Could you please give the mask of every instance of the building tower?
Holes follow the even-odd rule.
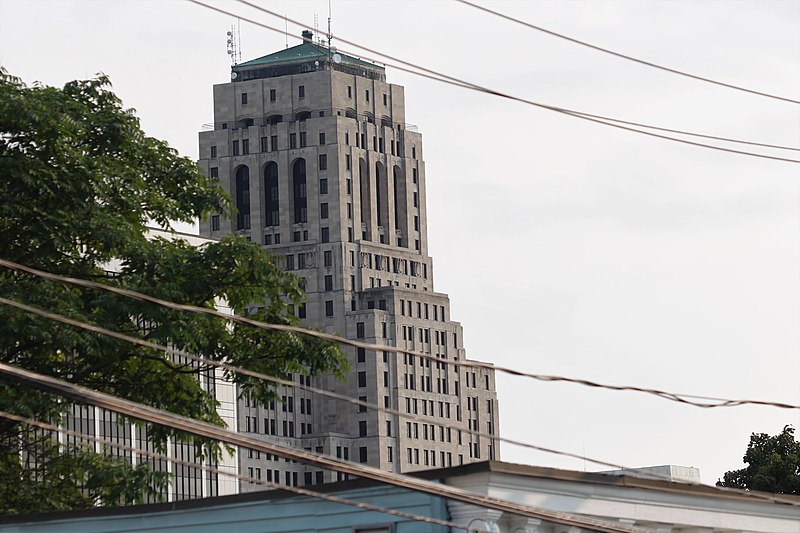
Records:
[[[200,164],[232,197],[238,212],[232,220],[218,214],[200,222],[201,234],[215,239],[235,231],[266,247],[305,283],[308,301],[295,311],[305,325],[353,339],[408,349],[408,354],[345,348],[352,367],[345,382],[330,376],[314,377],[313,385],[426,418],[426,424],[293,389],[281,389],[273,405],[255,405],[240,399],[239,429],[286,445],[327,454],[399,473],[499,458],[497,440],[468,434],[470,428],[497,435],[498,416],[494,371],[460,367],[465,357],[460,324],[451,320],[448,295],[434,292],[432,260],[427,254],[425,182],[422,141],[416,127],[406,123],[403,87],[387,83],[384,68],[314,43],[311,32],[303,31],[303,43],[232,67],[231,82],[214,86],[214,125],[200,133]],[[336,480],[338,475],[240,452],[241,472],[290,485],[305,485]],[[435,355],[434,362],[413,355],[413,351]],[[292,378],[305,383],[304,375]]]

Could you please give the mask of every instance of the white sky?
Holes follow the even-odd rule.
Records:
[[[743,157],[647,138],[388,70],[389,81],[406,86],[407,119],[423,132],[427,170],[430,251],[435,260],[436,290],[450,293],[453,319],[463,322],[469,357],[519,369],[698,394],[800,403],[800,165]],[[800,147],[800,106],[704,84],[607,56],[503,21],[452,2],[334,1],[334,34],[474,82],[551,104],[663,126]],[[0,63],[16,76],[53,85],[106,72],[126,106],[136,108],[146,131],[196,159],[198,130],[212,119],[212,85],[230,79],[224,34],[233,20],[186,2],[0,1]],[[799,412],[762,407],[703,410],[637,394],[588,389],[577,385],[540,383],[498,374],[502,435],[631,466],[671,464],[700,467],[703,481],[711,484],[727,470],[739,467],[751,432],[778,433],[785,424],[800,426]],[[652,61],[716,79],[800,99],[800,2],[572,2],[495,2],[490,6],[553,30]],[[244,61],[284,48],[285,36],[241,24]],[[575,469],[600,469],[586,463],[504,446],[502,460]],[[328,1],[259,3],[312,25],[315,12],[325,29]],[[218,5],[278,26],[284,24],[229,0]],[[290,26],[290,47],[300,31]]]

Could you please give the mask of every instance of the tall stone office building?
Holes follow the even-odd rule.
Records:
[[[214,86],[214,124],[200,133],[200,165],[230,193],[238,212],[232,220],[219,214],[201,222],[201,234],[215,239],[235,231],[266,247],[306,284],[307,303],[295,311],[304,325],[370,343],[400,347],[408,353],[345,349],[352,366],[345,382],[328,375],[307,380],[296,374],[292,379],[425,418],[424,423],[289,388],[278,390],[278,400],[271,405],[258,405],[240,399],[237,428],[273,441],[400,473],[499,458],[498,441],[468,433],[471,427],[497,436],[498,416],[494,371],[460,367],[465,357],[460,324],[451,320],[448,295],[434,292],[432,259],[427,254],[426,180],[421,134],[406,122],[403,86],[387,83],[384,68],[315,44],[309,31],[302,44],[232,67],[231,82]],[[342,475],[244,451],[238,453],[242,473],[295,486],[340,480]],[[415,352],[434,356],[433,360],[420,358]]]

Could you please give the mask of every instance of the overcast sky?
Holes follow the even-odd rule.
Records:
[[[407,119],[422,131],[427,172],[430,252],[435,261],[436,289],[451,296],[452,318],[462,322],[468,356],[524,370],[696,394],[800,403],[800,165],[728,154],[645,137],[415,77],[389,68],[387,78],[406,87]],[[800,147],[800,106],[717,87],[631,63],[526,29],[453,2],[333,1],[333,32],[345,38],[476,83],[546,103],[660,126]],[[106,72],[125,105],[136,109],[148,134],[165,139],[183,154],[196,159],[198,130],[212,119],[212,85],[230,80],[225,32],[235,20],[186,2],[0,1],[0,64],[16,76],[53,85]],[[799,412],[763,406],[704,410],[638,394],[531,381],[497,374],[502,435],[631,466],[674,464],[699,467],[704,482],[713,483],[728,469],[739,468],[751,432],[778,433],[786,423],[800,426]],[[723,81],[800,100],[800,2],[586,2],[495,2],[488,5],[538,25],[638,57]],[[244,61],[284,48],[286,36],[241,23],[242,56]],[[575,469],[600,469],[590,464],[504,445],[502,460]],[[260,4],[313,25],[315,12],[325,28],[328,1],[264,2]],[[216,5],[280,26],[284,24],[230,0]],[[290,47],[301,30],[290,26]]]

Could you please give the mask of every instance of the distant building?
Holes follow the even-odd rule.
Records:
[[[200,165],[233,197],[237,212],[231,220],[219,213],[200,222],[200,233],[212,239],[238,232],[277,255],[284,268],[302,278],[309,301],[295,310],[303,325],[361,341],[402,348],[406,353],[346,348],[352,369],[344,382],[327,375],[310,379],[312,385],[425,418],[423,423],[288,388],[279,390],[279,401],[263,406],[245,400],[239,404],[238,430],[288,445],[401,473],[499,458],[498,440],[469,434],[470,429],[498,435],[498,410],[493,369],[466,369],[461,325],[451,319],[448,295],[434,291],[432,258],[428,255],[425,174],[422,139],[415,126],[406,123],[404,88],[387,82],[384,68],[314,43],[310,32],[304,32],[304,43],[232,67],[231,82],[214,86],[214,123],[199,134]],[[337,480],[341,475],[247,452],[239,455],[242,473],[290,485],[308,485]],[[433,362],[414,355],[418,351],[434,356]],[[294,375],[293,379],[306,384],[304,376]]]
[[[454,487],[543,509],[659,533],[797,533],[800,522],[800,507],[769,502],[709,487],[639,478],[534,467],[497,462],[484,462],[464,466],[423,472],[415,474]],[[0,524],[0,533],[40,533],[54,531],[65,533],[159,532],[190,531],[197,533],[228,531],[240,533],[315,532],[336,533],[463,533],[464,529],[454,529],[281,491],[265,491],[181,502],[8,517]],[[466,526],[501,533],[577,533],[593,530],[577,526],[572,527],[449,501],[440,497],[362,480],[315,486],[324,493],[419,515],[447,520]],[[778,495],[799,505],[800,496]]]
[[[694,467],[689,467],[673,465],[656,466],[604,471],[599,473],[614,475],[623,475],[654,479],[659,479],[677,482],[692,483],[696,484],[701,483],[700,470]]]

